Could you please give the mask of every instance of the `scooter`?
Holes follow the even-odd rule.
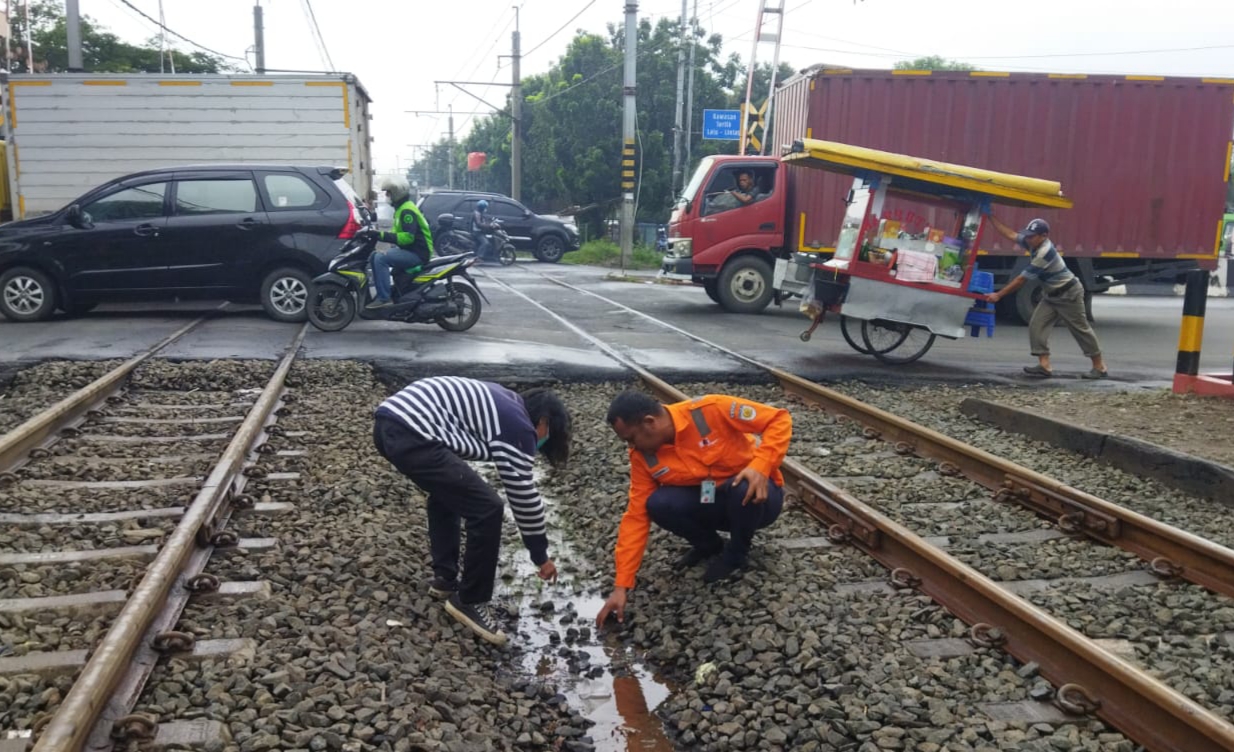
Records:
[[[375,233],[362,232],[346,243],[338,255],[330,261],[327,272],[313,279],[309,291],[307,309],[309,322],[322,331],[340,331],[356,319],[396,321],[411,324],[432,322],[448,332],[468,331],[479,320],[482,308],[481,299],[489,303],[467,270],[476,263],[476,257],[470,253],[436,256],[422,267],[392,270],[392,306],[374,309],[366,308],[377,296],[373,279],[372,256],[377,244]]]
[[[448,213],[437,216],[437,226],[433,229],[434,244],[444,252],[457,253],[476,253],[475,243],[470,233],[456,226],[454,215]],[[488,234],[493,247],[497,252],[497,261],[503,266],[512,265],[516,260],[516,251],[507,232],[500,226],[500,220],[493,220],[494,228]]]

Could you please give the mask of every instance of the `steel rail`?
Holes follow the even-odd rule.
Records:
[[[782,463],[787,485],[808,512],[828,525],[828,537],[836,543],[850,543],[891,570],[892,585],[918,589],[970,626],[975,644],[1004,650],[1021,661],[1037,663],[1043,676],[1058,687],[1056,703],[1074,713],[1092,712],[1145,748],[1159,752],[1234,751],[1234,725],[1094,643],[1082,634],[975,570],[816,474],[794,459]],[[632,370],[663,401],[684,401],[688,396],[604,344],[601,349]],[[525,294],[499,282],[591,341],[600,341]],[[741,355],[739,359],[767,368]],[[847,402],[864,405],[837,393]]]
[[[112,694],[129,669],[133,657],[197,545],[198,531],[212,520],[226,501],[255,439],[260,435],[283,392],[287,375],[309,326],[304,323],[290,345],[281,362],[195,498],[186,509],[181,519],[72,686],[60,707],[41,734],[34,748],[34,752],[75,752],[82,748],[110,701]]]
[[[1180,578],[1223,595],[1234,597],[1234,550],[1099,498],[1040,473],[757,360],[599,294],[548,276],[540,275],[555,284],[601,300],[771,374],[785,391],[835,414],[847,416],[873,430],[882,440],[905,445],[911,453],[954,466],[960,473],[996,493],[996,500],[1016,503],[1059,524],[1065,531],[1083,534],[1132,553],[1150,563],[1152,571],[1163,576]]]
[[[31,451],[44,443],[54,435],[83,416],[96,405],[118,391],[127,377],[142,363],[157,352],[186,334],[210,318],[203,316],[179,329],[149,349],[129,359],[89,384],[0,437],[0,473],[8,473],[20,467]]]

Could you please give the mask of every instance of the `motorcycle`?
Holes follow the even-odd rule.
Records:
[[[371,258],[376,247],[376,237],[366,233],[361,233],[346,243],[338,255],[330,261],[327,272],[313,279],[309,291],[307,310],[309,320],[318,330],[334,332],[344,329],[358,317],[367,320],[385,320],[406,323],[434,323],[446,331],[459,332],[468,330],[479,320],[482,308],[480,301],[489,302],[467,270],[477,262],[471,253],[436,256],[426,265],[409,270],[393,268],[392,306],[375,309],[366,308],[376,297]]]
[[[437,219],[437,226],[433,231],[435,246],[448,253],[476,253],[475,243],[470,233],[456,226],[453,214],[441,214]],[[507,233],[501,226],[500,220],[493,220],[494,228],[487,234],[497,254],[497,261],[503,266],[512,265],[516,259],[516,250]]]

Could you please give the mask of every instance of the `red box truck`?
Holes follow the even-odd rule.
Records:
[[[823,139],[1008,173],[1059,181],[1075,208],[1065,211],[1008,210],[999,217],[1017,228],[1038,214],[1050,222],[1054,240],[1090,295],[1125,283],[1177,275],[1198,267],[1215,268],[1226,206],[1234,131],[1234,79],[882,70],[816,68],[791,78],[775,95],[770,143],[780,155],[797,138]],[[704,157],[685,188],[669,220],[670,249],[662,264],[665,274],[690,278],[729,311],[755,313],[796,293],[792,272],[795,254],[827,254],[833,250],[851,178],[782,164],[776,156]],[[990,233],[979,253],[980,269],[993,273],[1000,288],[1028,263],[1028,255],[1000,236]],[[1027,320],[1039,291],[1026,284],[1017,296],[1001,303]],[[733,196],[740,172],[750,172],[758,196],[747,204]],[[888,201],[884,218],[911,227],[917,220],[907,208]]]

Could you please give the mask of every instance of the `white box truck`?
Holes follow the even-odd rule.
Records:
[[[4,127],[7,187],[3,192],[7,219],[27,219],[59,209],[89,189],[111,179],[145,169],[190,164],[251,163],[339,166],[348,168],[347,178],[360,197],[369,198],[372,186],[370,97],[353,75],[79,74],[8,75]]]

